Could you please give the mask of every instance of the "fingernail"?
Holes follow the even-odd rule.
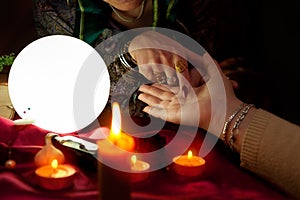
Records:
[[[137,98],[137,99],[141,100],[142,96],[141,98],[142,94],[142,93],[138,95]]]
[[[148,85],[141,85],[138,90],[141,91]]]

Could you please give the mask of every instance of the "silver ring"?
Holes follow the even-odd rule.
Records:
[[[166,84],[167,82],[167,78],[164,72],[154,72],[154,76],[156,81],[157,82],[161,84]]]
[[[172,77],[167,77],[167,83],[170,85],[176,85],[177,81],[178,81],[176,77],[174,76],[170,76]]]

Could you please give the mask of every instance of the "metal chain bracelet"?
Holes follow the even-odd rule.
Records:
[[[235,122],[232,128],[227,142],[226,142],[232,151],[234,151],[233,144],[234,146],[234,136],[238,134],[239,126],[244,119],[247,114],[252,107],[254,107],[254,104],[246,104],[243,109],[242,111]]]
[[[246,104],[242,103],[234,112],[228,119],[225,123],[222,132],[220,139],[227,145],[228,145],[227,142],[226,137],[227,139],[227,134],[228,128],[230,124],[235,117],[241,110]]]

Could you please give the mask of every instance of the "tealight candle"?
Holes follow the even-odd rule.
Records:
[[[131,158],[131,170],[132,172],[131,177],[131,181],[133,182],[137,182],[145,180],[148,177],[149,173],[148,171],[150,167],[150,164],[144,161],[140,160],[137,159],[136,155],[133,155]]]
[[[58,165],[58,162],[55,158],[50,165],[40,167],[34,171],[37,177],[38,185],[46,189],[53,190],[58,190],[66,188],[71,186],[73,183],[74,176],[76,172],[75,168],[70,165],[64,164]]]
[[[203,158],[196,156],[193,155],[191,149],[188,153],[188,155],[183,155],[177,156],[173,158],[173,168],[176,173],[180,175],[187,176],[197,176],[201,174],[205,165],[205,161]]]

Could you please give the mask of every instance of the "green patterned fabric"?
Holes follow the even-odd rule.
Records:
[[[111,13],[111,9],[109,5],[103,1],[95,0],[78,0],[76,11],[76,22],[74,35],[92,45],[102,33],[105,28],[107,28],[107,24],[110,18]],[[175,12],[173,12],[174,8],[179,0],[164,0],[166,1],[153,0],[153,4],[158,6],[153,8],[154,16],[160,16],[153,19],[153,26],[163,26],[163,24],[174,23],[176,16]]]
[[[56,34],[61,34],[73,36],[81,39],[95,48],[104,41],[113,36],[126,30],[121,25],[112,20],[110,16],[112,11],[109,5],[101,0],[35,0],[34,18],[37,32],[39,37]],[[214,16],[212,13],[202,16],[202,11],[207,9],[207,5],[206,0],[153,0],[153,27],[163,27],[179,31],[189,35],[190,29],[194,34],[190,34],[196,41],[210,44],[203,47],[209,47],[213,38]],[[131,70],[120,61],[120,53],[130,38],[121,39],[119,40],[105,43],[106,45],[99,50],[107,65],[111,81],[111,89],[109,101],[113,101],[118,101],[123,108],[130,107],[130,114],[137,116],[141,116],[146,115],[141,111],[144,106],[142,102],[136,99],[137,95],[136,90],[139,86],[148,81],[137,71],[135,62],[131,62]],[[130,61],[130,56],[126,53],[125,58]],[[197,22],[199,26],[195,26],[194,22]],[[107,107],[111,106],[109,102]]]
[[[82,39],[88,43],[94,46],[97,40],[99,44],[99,39],[107,39],[102,35],[105,29],[109,29],[114,33],[116,28],[122,31],[122,26],[112,27],[110,21],[110,16],[112,11],[109,5],[101,0],[34,0],[34,18],[37,32],[40,37],[53,34],[62,34],[71,35]],[[212,0],[208,1],[204,0],[153,0],[153,26],[174,29],[189,35],[203,46],[208,51],[212,54],[214,51],[216,45],[214,46],[215,42],[216,12],[217,0]]]
[[[79,2],[78,3],[76,7],[76,20],[74,34],[77,37],[85,41],[90,44],[93,44],[107,26],[107,24],[110,18],[109,17],[111,13],[111,9],[108,5],[108,4],[98,0],[76,0]]]

